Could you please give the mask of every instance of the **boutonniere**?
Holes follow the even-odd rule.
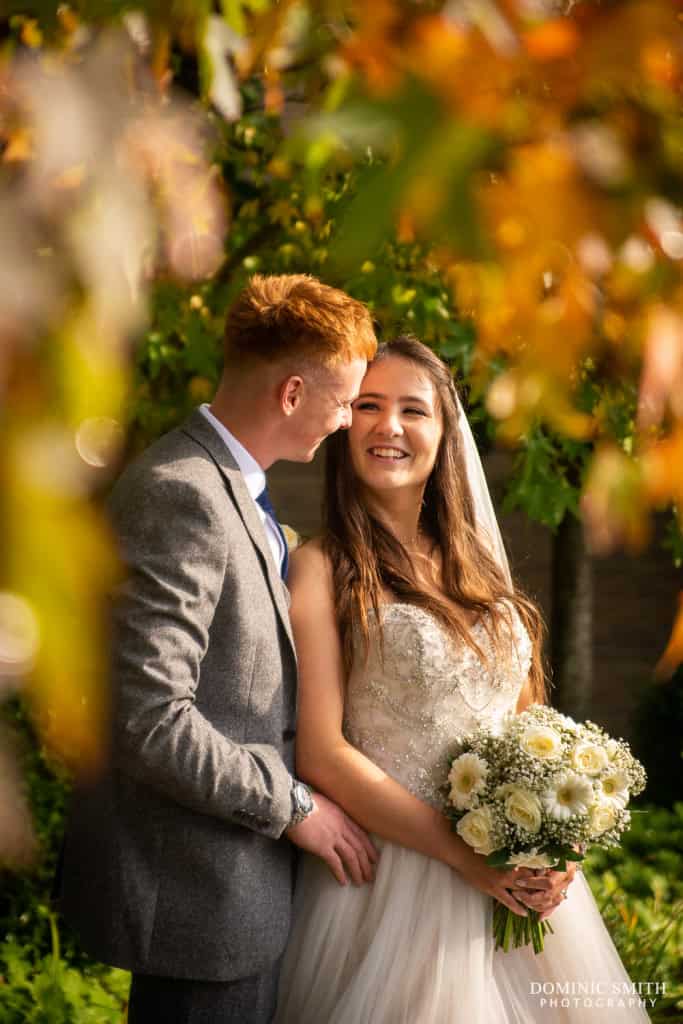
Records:
[[[301,537],[293,528],[286,524],[281,524],[281,528],[283,532],[289,553],[291,554],[301,543]]]

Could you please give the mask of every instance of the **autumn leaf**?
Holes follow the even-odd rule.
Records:
[[[668,644],[656,667],[656,673],[660,678],[669,679],[683,661],[683,592],[680,592],[678,600],[678,610]]]

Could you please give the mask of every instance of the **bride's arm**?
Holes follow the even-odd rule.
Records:
[[[299,692],[296,752],[297,775],[335,801],[363,828],[387,840],[410,848],[455,868],[474,886],[494,896],[517,913],[524,913],[505,887],[514,884],[515,874],[492,869],[453,832],[445,816],[413,795],[344,739],[342,729],[345,681],[341,644],[336,619],[329,563],[318,544],[314,541],[296,551],[291,559],[289,582],[292,598],[290,611],[299,662]]]
[[[299,690],[296,753],[297,775],[340,804],[364,829],[452,865],[455,852],[452,832],[444,816],[412,795],[347,741],[342,732],[345,677],[340,640],[336,622],[329,564],[317,544],[313,542],[295,552],[291,560],[289,581],[292,597],[290,612],[299,663]]]

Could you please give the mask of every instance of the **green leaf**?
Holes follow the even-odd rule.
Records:
[[[556,530],[567,514],[578,515],[578,505],[582,475],[590,450],[589,446],[576,441],[568,441],[549,434],[537,426],[528,435],[523,446],[516,456],[503,503],[503,511],[510,511],[519,506],[533,519]]]
[[[674,506],[672,510],[672,515],[666,527],[665,537],[663,541],[663,547],[671,553],[672,559],[677,569],[683,567],[683,512],[681,512]]]
[[[486,857],[486,863],[494,867],[503,867],[507,865],[510,855],[510,850],[506,849],[502,849],[493,852]]]
[[[241,0],[221,0],[221,6],[225,20],[228,24],[237,34],[241,36],[245,35],[246,29],[246,20],[243,12]]]
[[[341,273],[374,256],[382,243],[392,235],[398,211],[411,190],[433,190],[437,196],[432,214],[448,232],[450,241],[458,244],[467,255],[480,248],[481,242],[476,226],[469,186],[473,170],[484,162],[492,148],[492,141],[480,130],[445,115],[434,98],[415,82],[409,82],[400,96],[382,106],[375,103],[376,116],[385,114],[394,149],[389,163],[370,164],[357,182],[356,193],[346,213],[332,255],[334,267]],[[427,210],[432,201],[427,197]]]

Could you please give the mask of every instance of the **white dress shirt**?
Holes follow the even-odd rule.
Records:
[[[261,507],[256,500],[266,486],[266,476],[264,471],[254,458],[225,425],[212,414],[209,405],[205,403],[200,406],[200,410],[222,439],[240,468],[248,490],[253,500],[259,517],[264,525],[267,538],[277,569],[281,572],[284,555],[283,543],[277,527],[271,518]]]

